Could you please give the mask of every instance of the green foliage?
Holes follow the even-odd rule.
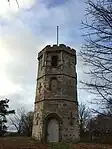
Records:
[[[72,145],[71,144],[63,143],[50,143],[49,145],[49,149],[72,149]]]
[[[6,125],[5,125],[7,122],[6,116],[10,114],[14,114],[16,112],[13,110],[8,110],[9,106],[8,104],[9,100],[7,99],[2,99],[4,100],[0,100],[0,136],[2,136],[6,133],[7,129]]]

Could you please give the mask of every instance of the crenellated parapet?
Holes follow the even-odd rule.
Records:
[[[49,52],[58,52],[63,51],[76,57],[76,50],[72,48],[70,48],[70,47],[63,44],[58,45],[60,46],[56,45],[52,45],[54,46],[48,45],[42,50],[38,53],[38,59],[44,54],[42,53]]]

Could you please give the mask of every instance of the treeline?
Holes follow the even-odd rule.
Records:
[[[19,108],[16,113],[15,110],[8,110],[9,108],[9,99],[4,99],[0,100],[0,134],[1,138],[3,136],[26,136],[30,137],[32,133],[33,117],[33,113],[32,111],[28,112],[26,112],[24,108]],[[12,128],[16,131],[14,132],[9,132],[10,127],[14,127]]]
[[[81,141],[86,141],[86,142],[90,141],[91,143],[91,141],[103,143],[112,143],[112,116],[111,118],[112,113],[109,111],[112,111],[112,109],[109,110],[108,108],[106,111],[106,109],[101,113],[99,113],[95,111],[93,110],[95,109],[91,109],[87,107],[87,105],[81,103],[79,106],[79,119],[80,133]]]
[[[86,104],[81,103],[80,105],[79,103],[79,119],[80,133],[81,141],[91,141],[100,142],[111,143],[112,137],[112,119],[111,114],[112,116],[112,107],[111,107],[106,110],[106,109],[101,113],[96,113],[94,116],[94,109],[90,109]],[[9,100],[7,99],[3,99],[1,100],[0,101],[0,136],[25,136],[29,137],[32,135],[33,117],[33,112],[26,112],[24,108],[19,108],[16,113],[15,110],[8,110],[9,108]],[[12,127],[12,125],[15,131],[16,132],[9,132],[8,129]]]

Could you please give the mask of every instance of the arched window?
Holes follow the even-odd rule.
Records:
[[[53,92],[54,91],[58,88],[58,85],[57,78],[53,77],[52,79],[51,77],[50,84],[50,88]]]
[[[52,67],[56,67],[58,63],[58,56],[52,56],[52,64],[51,62]]]
[[[41,55],[39,59],[39,69],[43,68],[42,67],[42,63],[43,55]]]

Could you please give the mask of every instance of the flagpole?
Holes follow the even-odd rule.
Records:
[[[59,34],[59,26],[57,26],[57,46],[58,46]]]

